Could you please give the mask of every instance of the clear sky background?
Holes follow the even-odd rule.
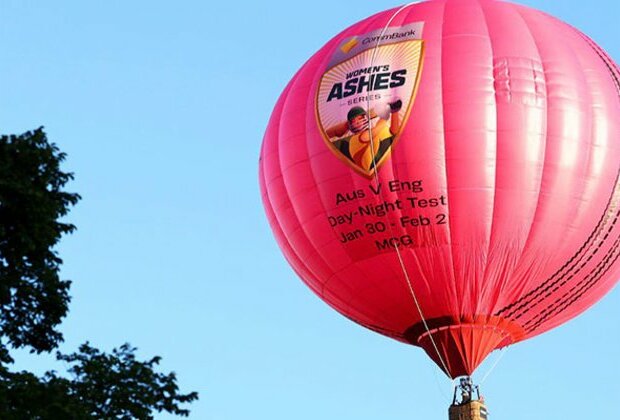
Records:
[[[0,0],[0,133],[20,133],[44,124],[49,137],[69,155],[64,168],[77,176],[68,188],[84,197],[68,218],[79,230],[62,241],[63,277],[73,280],[71,310],[61,328],[66,338],[61,350],[70,352],[87,339],[106,351],[127,341],[139,347],[140,357],[163,356],[162,369],[176,371],[182,391],[200,391],[200,401],[192,405],[192,419],[226,420],[385,419],[446,419],[452,391],[451,384],[421,350],[392,341],[359,327],[328,308],[297,279],[275,244],[262,210],[257,179],[257,160],[265,126],[280,91],[303,62],[340,30],[371,14],[401,4],[386,0],[283,2],[178,1],[48,1]],[[620,291],[618,287],[589,312],[550,333],[509,348],[482,388],[496,420],[617,419],[620,333]],[[568,1],[526,0],[526,4],[548,12],[580,28],[605,48],[616,61],[620,61],[620,7],[616,0]],[[19,354],[16,367],[40,371],[65,368],[50,358]],[[494,353],[477,373],[480,380],[498,356]]]

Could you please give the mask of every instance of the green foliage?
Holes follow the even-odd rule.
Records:
[[[78,352],[70,354],[57,353],[57,359],[69,364],[70,379],[63,378],[55,372],[47,372],[42,379],[28,372],[13,373],[6,370],[0,371],[0,418],[7,419],[152,419],[152,410],[163,411],[186,417],[190,410],[180,408],[179,404],[190,403],[198,398],[197,393],[179,394],[174,373],[166,374],[157,373],[153,370],[160,361],[159,356],[146,361],[137,361],[135,355],[136,349],[126,344],[108,354],[102,352],[86,343],[81,346]]]
[[[128,344],[113,350],[112,354],[105,354],[85,343],[79,347],[79,352],[67,355],[58,354],[58,359],[72,364],[68,371],[73,375],[72,388],[73,395],[78,395],[89,413],[96,418],[123,418],[129,419],[138,418],[142,419],[149,418],[151,410],[164,411],[183,416],[190,414],[188,410],[179,408],[179,403],[190,403],[198,398],[197,393],[179,394],[174,372],[166,375],[153,371],[161,359],[157,356],[143,362],[135,359],[135,349]]]
[[[53,373],[47,373],[42,379],[29,372],[13,372],[3,369],[0,375],[0,418],[7,420],[20,420],[24,419],[41,420],[63,419],[70,420],[91,419],[86,409],[72,391],[70,380],[58,377]]]
[[[54,248],[62,236],[75,230],[75,226],[60,221],[79,200],[79,195],[62,190],[74,175],[62,171],[59,166],[66,156],[55,145],[49,143],[43,129],[38,129],[21,135],[0,136],[0,418],[4,420],[39,419],[150,419],[153,411],[163,411],[182,416],[190,412],[179,404],[194,402],[198,397],[197,393],[180,394],[174,373],[165,374],[154,372],[161,358],[154,357],[146,361],[136,360],[134,348],[127,343],[108,354],[102,352],[86,343],[75,353],[67,354],[57,353],[57,359],[68,366],[68,379],[51,370],[40,378],[29,372],[11,372],[7,366],[11,363],[10,348],[25,347],[36,353],[47,352],[57,348],[63,335],[56,329],[68,311],[70,282],[59,278],[59,270],[62,263]]]
[[[78,194],[65,192],[61,189],[73,176],[60,170],[60,164],[66,156],[54,145],[48,143],[45,133],[40,129],[17,136],[0,136],[0,335],[14,347],[29,347],[35,352],[49,351],[55,348],[62,339],[61,334],[55,329],[67,312],[70,299],[68,292],[71,282],[59,280],[58,272],[62,261],[53,249],[63,234],[72,232],[76,227],[59,221],[80,198]]]

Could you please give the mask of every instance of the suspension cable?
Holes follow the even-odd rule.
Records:
[[[409,274],[398,246],[394,247],[402,272],[407,283],[408,288],[421,319],[435,351],[445,373],[450,375],[447,365],[443,358],[435,341],[425,318],[420,304],[412,284]],[[403,6],[396,11],[390,18],[382,30],[378,38],[371,57],[370,66],[373,67],[380,44],[382,38],[396,16],[407,8],[419,2],[415,1]],[[384,200],[383,190],[379,188],[379,181],[377,163],[374,147],[374,141],[372,131],[369,120],[369,126],[368,130],[370,141],[370,146],[372,158],[372,163],[374,171],[374,179],[382,200]],[[366,101],[367,114],[370,121],[370,101]],[[416,254],[411,252],[419,267],[420,264]],[[387,223],[392,235],[394,230],[391,223]],[[389,218],[388,214],[386,212],[386,218]]]

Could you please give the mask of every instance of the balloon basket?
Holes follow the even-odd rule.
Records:
[[[484,420],[488,419],[488,412],[486,406],[482,402],[478,401],[471,401],[471,402],[459,405],[454,405],[450,406],[449,411],[449,420]]]
[[[484,403],[484,398],[480,396],[478,385],[474,385],[470,377],[464,377],[460,379],[460,383],[455,387],[454,396],[452,404],[449,408],[449,420],[488,420],[488,411],[486,406]]]

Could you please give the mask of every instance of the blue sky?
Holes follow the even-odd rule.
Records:
[[[199,390],[202,399],[192,406],[192,419],[226,420],[249,419],[445,419],[452,390],[449,383],[419,349],[397,343],[357,326],[329,309],[297,279],[277,248],[263,214],[257,183],[258,153],[266,123],[280,91],[303,62],[340,30],[370,14],[401,4],[393,1],[232,2],[90,1],[47,2],[0,0],[0,93],[0,132],[18,133],[44,125],[51,140],[69,155],[64,168],[77,174],[69,188],[84,197],[68,218],[79,230],[63,240],[59,250],[64,260],[63,277],[73,280],[71,312],[61,327],[65,336],[64,351],[70,351],[86,340],[106,350],[128,341],[137,346],[141,356],[163,355],[163,369],[177,371],[182,391]],[[616,412],[617,378],[620,374],[620,291],[618,287],[585,315],[547,334],[508,349],[483,386],[493,419],[509,420],[613,418]],[[529,0],[522,3],[547,11],[585,31],[619,62],[620,58],[620,5],[610,0],[556,2]],[[19,354],[17,367],[40,371],[64,368],[49,358]],[[479,370],[480,379],[497,357],[495,353]]]

